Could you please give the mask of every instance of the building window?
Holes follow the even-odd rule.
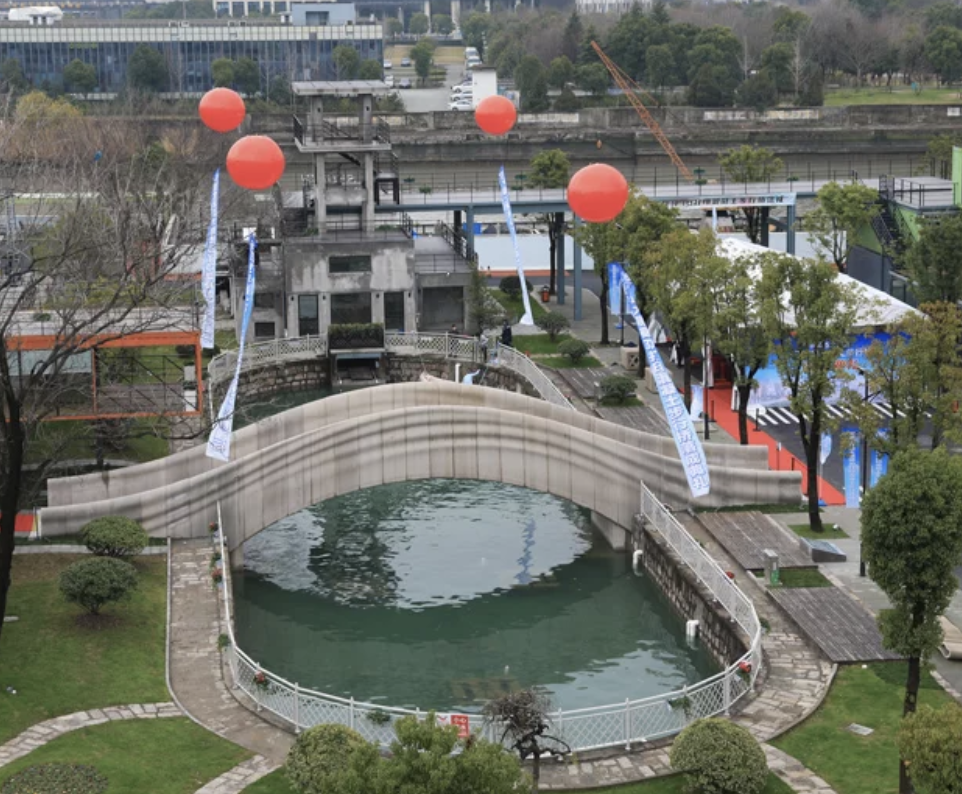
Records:
[[[298,336],[318,335],[320,330],[319,322],[318,301],[318,295],[298,295]]]
[[[273,339],[275,336],[275,322],[255,322],[254,327],[254,333],[255,339]]]
[[[331,294],[331,324],[361,324],[370,323],[372,318],[372,304],[370,292],[360,293]]]
[[[329,259],[329,274],[356,273],[367,273],[371,272],[371,255],[348,255],[346,256],[331,256]]]
[[[275,305],[275,297],[274,293],[264,292],[255,292],[254,299],[254,308],[263,309],[274,309]]]
[[[404,292],[386,292],[384,295],[384,326],[386,331],[404,331],[405,327],[405,311]]]

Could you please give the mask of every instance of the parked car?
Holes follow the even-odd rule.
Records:
[[[410,78],[401,78],[398,84],[398,88],[403,89],[408,89],[412,88],[412,82]]]
[[[384,82],[388,87],[393,88],[395,83],[395,79],[393,75],[389,74],[384,76]]]
[[[460,96],[466,93],[471,95],[473,87],[471,83],[465,84],[457,85],[452,88],[451,94],[452,98],[456,96]]]
[[[452,101],[449,105],[449,110],[454,111],[469,111],[473,109],[473,102],[469,99],[459,99],[455,101]]]
[[[391,61],[389,60],[384,60],[383,63],[383,68],[386,70],[392,69],[393,65]]]
[[[408,57],[403,57],[400,62],[401,67],[408,67],[412,66],[412,62],[410,58]]]

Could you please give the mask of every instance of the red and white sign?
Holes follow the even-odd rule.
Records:
[[[463,739],[470,735],[470,721],[468,715],[460,714],[436,714],[436,723],[441,726],[452,725],[458,727],[458,737]]]

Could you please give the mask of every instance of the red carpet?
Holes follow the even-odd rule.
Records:
[[[33,513],[18,513],[15,522],[15,533],[20,534],[28,534],[34,530],[35,517]]]
[[[776,441],[761,430],[756,430],[754,423],[750,418],[748,422],[749,445],[767,445],[769,452],[769,469],[774,470],[785,470],[800,471],[802,475],[802,495],[807,491],[807,474],[804,463],[786,450],[778,450]],[[732,387],[719,387],[708,390],[706,394],[711,416],[715,422],[735,439],[739,439],[738,420],[738,413],[731,410],[732,396]],[[828,505],[845,505],[844,495],[820,476],[819,481],[819,496]]]

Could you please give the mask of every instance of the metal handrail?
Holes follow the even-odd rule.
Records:
[[[729,713],[732,705],[752,690],[761,662],[761,624],[750,600],[642,483],[641,488],[641,512],[655,530],[750,638],[750,648],[741,658],[712,677],[674,692],[601,706],[556,711],[550,715],[550,732],[564,739],[575,752],[621,745],[630,750],[632,743],[645,742],[676,734],[695,719]],[[221,505],[217,502],[218,543],[223,567],[222,597],[228,645],[225,650],[234,688],[243,691],[255,704],[258,711],[264,708],[293,726],[295,732],[325,722],[341,723],[358,731],[366,739],[387,747],[394,738],[393,720],[409,715],[420,716],[421,711],[366,703],[309,689],[264,669],[237,646],[231,611],[231,584]],[[491,730],[480,715],[468,715],[471,732],[483,735]]]

